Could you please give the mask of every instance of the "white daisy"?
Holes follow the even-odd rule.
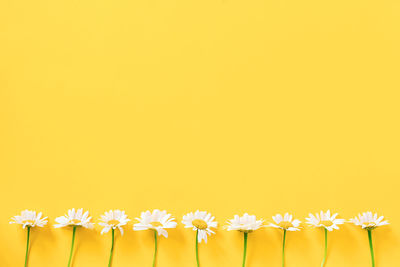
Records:
[[[117,210],[111,210],[109,211],[104,213],[104,215],[101,215],[101,220],[98,224],[104,227],[100,234],[102,234],[106,233],[110,231],[110,229],[114,229],[118,228],[120,231],[122,236],[123,230],[122,226],[126,225],[130,220],[125,213],[125,211]]]
[[[281,214],[277,214],[277,215],[272,217],[275,223],[270,223],[269,226],[272,227],[284,230],[283,233],[282,262],[282,266],[284,266],[285,262],[285,251],[286,237],[287,231],[300,231],[300,226],[301,222],[297,219],[293,220],[293,216],[288,213],[286,213],[283,217]]]
[[[175,219],[171,217],[171,214],[168,214],[166,210],[162,211],[156,209],[152,212],[148,211],[144,212],[141,213],[141,217],[135,219],[139,221],[139,223],[134,224],[134,225],[133,229],[137,231],[144,230],[155,230],[158,234],[159,235],[163,235],[164,237],[168,237],[168,232],[164,229],[176,228],[177,224],[178,223],[174,222]]]
[[[233,219],[228,220],[228,224],[227,229],[229,231],[234,230],[242,232],[244,237],[244,244],[243,261],[242,266],[244,267],[246,263],[247,249],[247,244],[248,234],[258,229],[262,226],[263,222],[263,220],[257,220],[255,215],[250,215],[246,213],[242,216],[236,215],[235,214]]]
[[[37,227],[35,226],[41,227],[45,226],[47,223],[47,217],[43,218],[42,219],[42,214],[40,211],[37,215],[35,211],[25,210],[21,212],[21,215],[17,215],[11,218],[10,224],[18,224],[22,225],[23,228],[27,230],[27,234],[25,263],[24,267],[28,265],[28,258],[30,239],[30,231],[32,227]]]
[[[300,231],[300,227],[301,221],[297,220],[298,219],[293,220],[293,216],[288,213],[286,213],[283,217],[281,214],[277,214],[277,215],[272,217],[275,223],[270,223],[269,226],[272,227],[281,229],[289,231]]]
[[[215,234],[216,233],[210,229],[212,228],[216,228],[218,224],[215,220],[214,222],[215,217],[205,211],[201,211],[197,210],[195,213],[191,212],[183,216],[183,218],[182,222],[185,226],[185,228],[193,228],[194,231],[198,231],[198,244],[199,242],[200,244],[203,239],[207,244],[207,235]]]
[[[349,221],[358,226],[359,226],[363,227],[361,228],[367,230],[369,242],[371,257],[372,262],[372,266],[375,266],[375,261],[372,236],[372,231],[376,228],[380,226],[388,225],[389,223],[388,221],[384,220],[384,216],[380,216],[379,218],[377,213],[373,214],[373,213],[369,211],[358,215],[359,216],[349,220]]]
[[[314,217],[314,215],[310,213],[308,218],[306,218],[306,223],[312,226],[317,227],[324,228],[325,234],[324,251],[324,255],[321,266],[325,266],[326,260],[327,260],[328,250],[328,231],[332,231],[335,229],[339,229],[338,225],[344,224],[345,220],[343,219],[336,219],[338,213],[331,215],[330,210],[328,210],[325,214],[322,210],[320,213],[316,213]]]
[[[58,217],[54,220],[58,223],[54,225],[55,228],[59,228],[69,226],[74,226],[74,227],[78,226],[82,226],[82,227],[91,229],[95,226],[94,225],[91,221],[92,217],[89,216],[89,211],[83,212],[83,209],[77,209],[76,212],[74,208],[67,211],[69,212],[65,215],[60,217]]]
[[[380,216],[378,219],[378,213],[373,214],[373,213],[369,211],[358,215],[359,216],[349,220],[351,222],[358,226],[361,226],[363,229],[372,230],[380,226],[387,225],[390,223],[384,219],[384,216]]]
[[[36,226],[40,227],[44,227],[47,223],[47,217],[41,218],[42,216],[42,212],[37,213],[36,215],[36,211],[25,210],[21,212],[21,215],[17,215],[11,218],[10,224],[21,224],[23,228],[28,227],[36,227]]]
[[[308,218],[306,218],[306,223],[315,227],[321,227],[327,229],[328,231],[332,231],[335,229],[339,229],[338,225],[344,224],[345,220],[343,219],[336,219],[337,215],[338,217],[338,213],[331,215],[331,214],[329,209],[325,214],[322,210],[320,213],[316,213],[314,217],[314,215],[310,213]]]
[[[246,213],[243,216],[235,215],[233,219],[228,220],[228,224],[227,229],[228,231],[235,230],[242,232],[248,233],[254,231],[258,229],[262,226],[263,222],[263,220],[257,220],[255,215],[250,215]]]

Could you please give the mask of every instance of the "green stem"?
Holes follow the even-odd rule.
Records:
[[[199,261],[198,246],[198,240],[199,230],[197,230],[196,235],[196,255],[197,267],[200,267]]]
[[[369,244],[370,248],[371,256],[372,263],[372,267],[375,267],[375,263],[374,252],[372,238],[372,230],[370,229],[368,229]]]
[[[32,227],[28,226],[27,227],[27,239],[26,250],[25,261],[25,265],[23,266],[27,267],[28,265],[28,256],[29,248],[30,232],[30,228]]]
[[[114,247],[115,231],[115,230],[116,229],[112,228],[112,241],[110,253],[109,262],[108,267],[110,267],[111,266],[113,253]]]
[[[285,265],[285,248],[286,238],[286,234],[287,230],[284,230],[283,238],[283,242],[282,255],[282,267],[286,266]]]
[[[245,267],[246,260],[247,250],[247,245],[248,233],[246,232],[244,232],[244,247],[243,258],[243,262],[242,266]]]
[[[156,265],[156,261],[157,253],[158,246],[156,245],[158,245],[157,238],[157,232],[158,231],[154,230],[155,246],[154,256],[153,261],[153,267],[157,266]]]
[[[73,231],[72,242],[71,246],[69,259],[68,263],[68,267],[72,266],[71,265],[73,253],[74,246],[75,240],[76,230],[77,226],[73,226]]]
[[[322,262],[321,267],[324,267],[326,262],[327,257],[328,243],[328,231],[325,227],[324,232],[325,230],[325,242],[324,257]]]

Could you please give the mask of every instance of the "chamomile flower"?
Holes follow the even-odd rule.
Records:
[[[337,219],[338,213],[336,213],[332,215],[331,214],[330,210],[326,212],[321,211],[321,212],[314,215],[310,213],[308,218],[306,218],[307,224],[311,225],[311,226],[324,228],[329,231],[333,231],[335,229],[339,229],[338,225],[344,224],[345,220],[343,219]]]
[[[203,239],[207,244],[207,235],[216,234],[211,228],[216,228],[218,224],[214,219],[215,219],[211,214],[205,211],[201,211],[197,210],[195,213],[191,212],[183,216],[182,222],[185,226],[185,228],[192,228],[196,233],[196,242],[195,246],[197,267],[200,267],[198,252],[198,245]]]
[[[349,221],[358,226],[360,226],[364,229],[368,230],[372,230],[380,226],[387,225],[389,224],[388,221],[384,220],[384,216],[380,216],[379,218],[377,213],[373,214],[373,213],[369,211],[358,215],[359,216],[349,220]]]
[[[69,259],[68,263],[68,267],[71,267],[74,245],[75,241],[75,237],[77,228],[82,227],[92,229],[94,226],[92,222],[91,221],[92,217],[89,216],[89,211],[83,212],[83,209],[79,209],[75,210],[74,208],[67,211],[69,212],[64,216],[58,217],[54,220],[59,224],[54,225],[55,228],[68,227],[72,227],[73,231],[72,236],[72,241]]]
[[[162,235],[167,238],[169,233],[165,229],[175,228],[177,225],[174,218],[164,210],[163,212],[157,209],[152,212],[148,211],[142,212],[140,218],[135,218],[140,222],[133,225],[135,226],[132,228],[137,231],[144,230],[153,230],[154,232],[155,248],[153,260],[153,267],[156,266],[156,259],[158,244],[157,239],[157,235]]]
[[[168,214],[166,210],[162,211],[156,209],[152,212],[148,211],[144,212],[141,213],[141,217],[135,219],[139,221],[139,223],[134,224],[133,230],[137,231],[144,230],[152,230],[156,231],[159,235],[163,235],[164,237],[168,237],[168,232],[164,229],[176,228],[177,224],[171,216],[171,214]]]
[[[17,215],[11,218],[10,224],[21,224],[24,229],[27,227],[36,227],[36,226],[40,227],[44,227],[47,223],[47,217],[42,218],[42,212],[36,213],[36,211],[25,210],[23,211],[22,211],[20,215]]]
[[[275,223],[270,223],[269,226],[272,227],[281,229],[287,231],[300,231],[300,227],[301,221],[297,220],[298,219],[293,220],[293,215],[286,213],[283,217],[281,214],[277,214],[277,215],[272,217]]]
[[[235,215],[233,219],[228,220],[228,224],[227,229],[229,231],[235,230],[246,233],[249,233],[258,229],[262,226],[263,222],[263,220],[257,220],[255,215],[250,215],[246,213],[243,216]]]
[[[214,217],[209,213],[205,211],[201,211],[197,210],[195,213],[191,212],[183,216],[183,218],[182,222],[185,226],[183,227],[187,228],[191,228],[195,231],[198,231],[198,243],[201,243],[203,239],[207,244],[207,235],[215,234],[215,232],[210,228],[216,228],[218,224],[215,220],[214,222],[215,217]]]
[[[92,219],[93,218],[89,216],[89,212],[87,211],[83,212],[83,209],[79,209],[75,210],[74,208],[67,211],[69,212],[65,215],[60,217],[58,217],[54,220],[59,224],[55,224],[54,227],[57,228],[65,227],[69,226],[76,227],[82,227],[91,229],[95,226],[94,225],[91,221]]]
[[[282,259],[282,267],[284,267],[285,263],[285,251],[286,237],[287,231],[300,231],[300,226],[301,222],[297,219],[293,219],[293,218],[292,214],[287,213],[283,216],[280,214],[275,215],[277,216],[273,216],[274,223],[269,224],[270,227],[278,228],[283,230],[283,240]]]
[[[323,228],[325,233],[325,238],[324,255],[321,267],[325,266],[325,263],[327,259],[328,245],[328,231],[332,231],[335,229],[339,229],[338,225],[344,224],[345,220],[343,219],[337,219],[338,213],[336,213],[332,215],[331,214],[330,210],[326,211],[328,212],[319,211],[321,212],[314,215],[310,213],[308,218],[306,218],[307,224],[308,224],[315,227]]]
[[[36,211],[35,211],[26,210],[22,211],[20,215],[17,215],[11,218],[10,224],[21,224],[23,229],[27,228],[27,241],[26,248],[25,261],[25,265],[23,266],[27,266],[28,262],[29,243],[30,241],[30,232],[31,228],[36,227],[44,227],[47,223],[47,217],[42,218],[42,214],[40,211],[37,215]]]
[[[111,230],[110,229],[114,230],[118,228],[120,231],[122,236],[124,231],[122,226],[126,225],[130,220],[126,214],[125,215],[125,211],[117,210],[111,210],[107,212],[105,212],[103,216],[102,214],[101,217],[100,221],[98,224],[104,227],[102,231],[101,230],[101,234],[107,233]]]
[[[244,240],[244,250],[242,266],[244,267],[246,262],[247,246],[247,244],[248,234],[258,229],[262,226],[263,222],[263,220],[257,220],[255,215],[250,215],[246,213],[243,216],[235,215],[233,219],[228,220],[228,224],[227,229],[229,231],[235,230],[238,231],[243,232]]]
[[[111,210],[109,211],[104,213],[104,215],[101,215],[100,221],[98,224],[102,226],[103,226],[103,228],[101,232],[101,234],[108,233],[111,229],[112,233],[112,241],[110,254],[108,266],[111,266],[113,255],[115,238],[115,229],[119,229],[122,236],[123,234],[123,226],[127,224],[130,220],[126,214],[125,215],[125,211],[117,210]]]
[[[387,220],[384,220],[384,216],[380,216],[379,218],[377,213],[373,214],[373,213],[369,211],[358,215],[359,216],[349,220],[356,226],[361,226],[363,230],[364,229],[367,230],[369,241],[370,249],[372,264],[373,267],[375,266],[375,259],[373,247],[372,235],[372,231],[378,227],[390,224]]]

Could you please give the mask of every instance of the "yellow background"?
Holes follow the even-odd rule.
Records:
[[[329,208],[340,213],[342,218],[349,218],[362,211],[373,210],[386,216],[392,225],[373,232],[378,267],[399,266],[400,222],[399,206],[400,146],[399,106],[400,36],[400,2],[396,0],[278,1],[250,0],[169,0],[131,1],[125,0],[67,1],[36,0],[1,0],[0,5],[0,175],[1,182],[0,261],[2,267],[22,266],[25,249],[25,231],[8,223],[10,217],[27,208],[45,212],[52,222],[72,207],[89,209],[96,220],[107,209],[124,208],[132,219],[142,211],[156,208],[167,209],[180,221],[183,214],[196,209],[205,209],[213,213],[221,224],[237,213],[249,212],[270,221],[273,213],[289,211],[302,220],[309,213]],[[367,234],[350,224],[330,236],[330,252],[327,267],[370,267]],[[33,231],[29,267],[66,266],[72,231],[53,227]],[[220,229],[207,245],[200,245],[201,264],[208,267],[240,266],[242,254],[242,235]],[[151,232],[133,232],[130,224],[124,236],[117,238],[114,266],[151,266],[153,242]],[[303,267],[320,266],[322,255],[322,231],[308,228],[300,233],[289,233],[287,243],[287,266]],[[160,240],[158,267],[194,267],[194,232],[180,227],[170,231],[170,238]],[[110,248],[110,235],[101,236],[97,227],[96,231],[78,230],[74,267],[106,266]],[[281,233],[274,229],[264,229],[250,235],[248,267],[280,266]]]

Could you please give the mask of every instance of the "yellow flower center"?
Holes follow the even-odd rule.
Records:
[[[159,222],[152,222],[150,223],[154,228],[164,226]]]
[[[325,227],[329,227],[333,225],[332,221],[326,220],[322,220],[324,221],[320,221],[320,224]]]
[[[194,226],[198,229],[202,230],[207,229],[208,225],[207,224],[204,220],[200,219],[196,219],[192,221],[193,226]]]
[[[82,220],[77,219],[73,219],[71,220],[70,220],[69,224],[71,225],[75,225],[82,222],[80,221]]]
[[[368,228],[375,228],[376,226],[377,225],[373,222],[367,222],[369,223],[365,223],[365,227]]]
[[[289,227],[293,227],[293,224],[291,222],[285,221],[283,221],[278,224],[281,228],[286,229],[291,228]]]
[[[21,224],[29,224],[33,225],[35,222],[32,220],[25,220],[21,222],[23,223]]]
[[[111,220],[109,220],[108,223],[110,226],[115,226],[119,224],[121,222],[119,220],[113,219]]]

